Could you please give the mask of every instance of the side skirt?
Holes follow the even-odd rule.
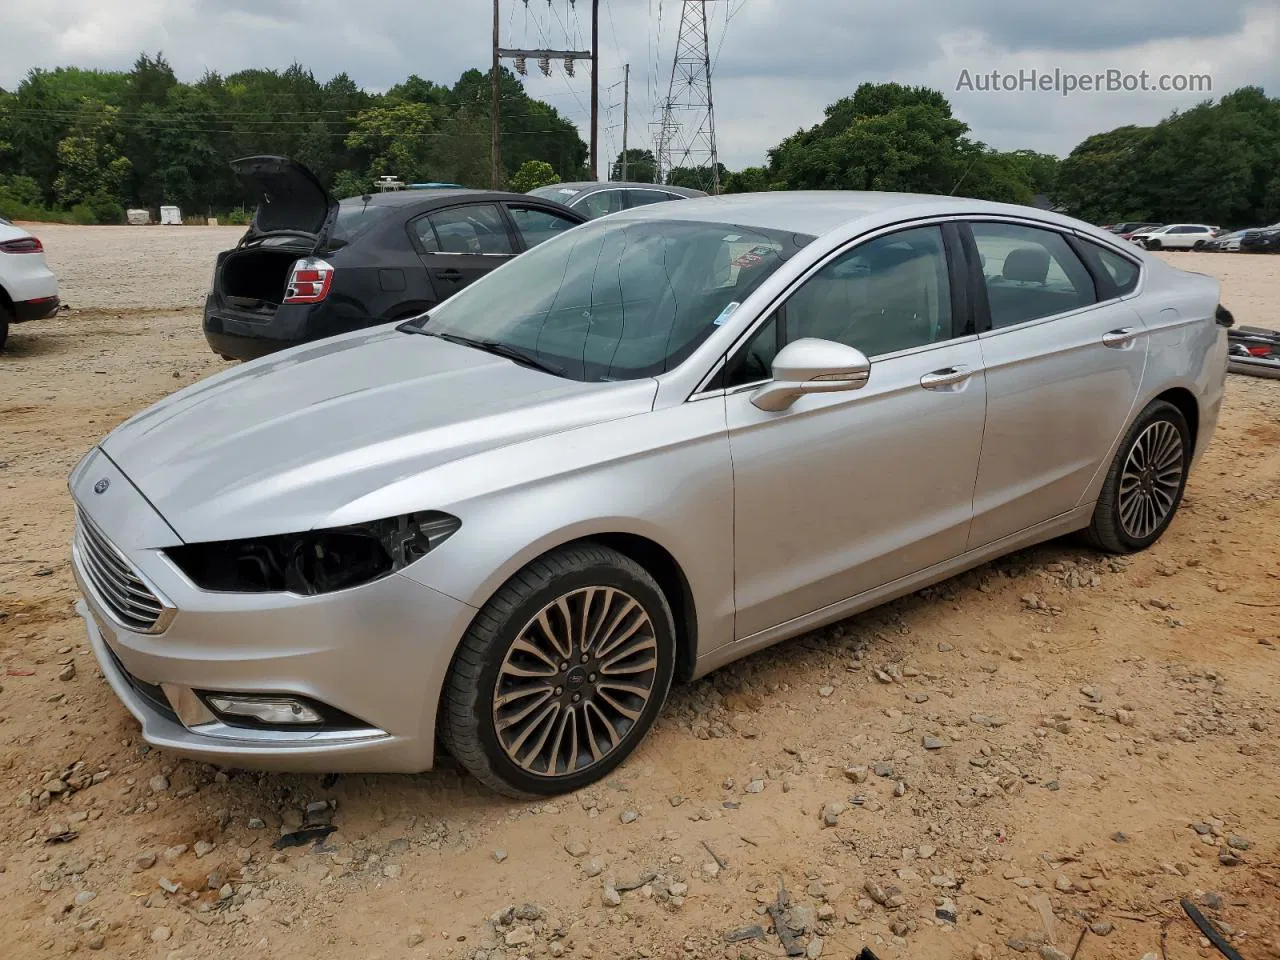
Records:
[[[696,679],[754,652],[856,614],[960,574],[1000,556],[1083,529],[1088,526],[1094,507],[1093,502],[1075,508],[1067,513],[954,558],[783,623],[737,641],[722,646],[698,658],[693,675]]]

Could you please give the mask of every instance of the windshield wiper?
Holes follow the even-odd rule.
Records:
[[[503,342],[491,339],[473,339],[449,333],[437,332],[416,328],[415,332],[419,332],[461,345],[484,351],[511,360],[516,363],[560,377],[565,377],[566,373],[563,369],[543,361],[530,352]]]

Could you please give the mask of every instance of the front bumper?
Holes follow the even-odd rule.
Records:
[[[152,633],[126,623],[100,587],[80,542],[72,547],[72,568],[84,599],[77,605],[99,663],[112,689],[141,724],[145,741],[170,753],[224,766],[308,772],[419,772],[433,766],[437,700],[454,650],[475,610],[398,574],[358,588],[319,596],[216,593],[195,588],[162,551],[178,541],[163,534],[164,523],[104,455],[95,452],[72,476],[72,491],[78,505],[117,552],[163,600],[166,612]],[[223,722],[202,701],[201,693],[295,696],[322,704],[358,720],[355,727],[265,727]],[[100,496],[92,485],[105,477],[111,481]],[[137,523],[141,512],[151,511],[150,523]]]

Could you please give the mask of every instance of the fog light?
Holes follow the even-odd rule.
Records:
[[[221,695],[207,697],[208,705],[220,714],[249,718],[268,725],[305,724],[319,724],[324,720],[315,709],[298,700],[290,698],[235,697]]]

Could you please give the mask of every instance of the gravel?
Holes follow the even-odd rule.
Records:
[[[145,227],[103,226],[89,227],[47,224],[32,228],[45,246],[46,258],[58,278],[61,300],[73,308],[167,308],[202,305],[218,252],[234,247],[244,232],[244,227],[153,226]]]

